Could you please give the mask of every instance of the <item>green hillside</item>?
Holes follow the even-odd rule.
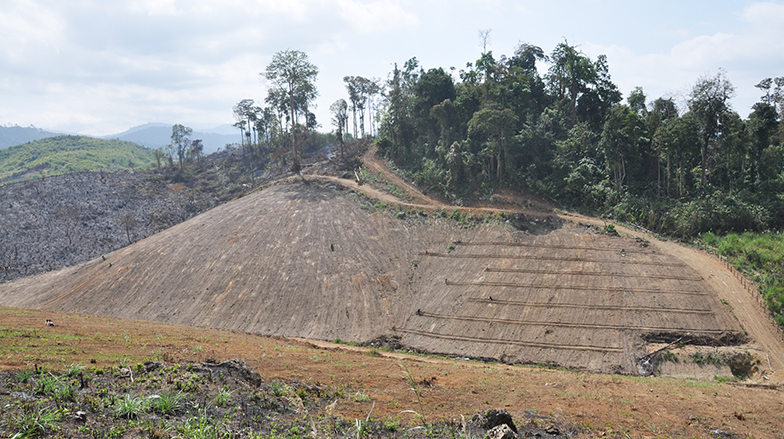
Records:
[[[152,151],[137,144],[125,141],[97,139],[92,137],[64,135],[42,139],[0,150],[0,183],[28,178],[33,175],[43,175],[47,176],[78,172],[93,171],[115,172],[140,167],[147,167],[153,162]]]

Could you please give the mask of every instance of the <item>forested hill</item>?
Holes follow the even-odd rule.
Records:
[[[33,174],[48,176],[87,171],[102,171],[113,172],[123,170],[131,170],[137,167],[149,167],[153,160],[151,150],[131,142],[115,140],[105,140],[82,136],[70,136],[66,135],[46,138],[0,150],[0,184],[23,179]]]
[[[762,97],[745,120],[732,108],[733,86],[723,71],[696,79],[684,105],[667,96],[649,98],[639,86],[625,99],[611,79],[607,57],[590,58],[571,45],[561,42],[549,56],[536,46],[522,42],[511,56],[496,57],[490,50],[455,75],[441,68],[421,69],[415,57],[393,71],[386,85],[386,100],[379,133],[379,149],[423,186],[453,201],[489,196],[495,188],[504,187],[535,192],[568,207],[635,223],[652,230],[687,238],[704,231],[761,230],[784,228],[784,186],[781,111],[784,104],[784,78],[762,78],[757,86]],[[538,64],[550,67],[540,76]]]

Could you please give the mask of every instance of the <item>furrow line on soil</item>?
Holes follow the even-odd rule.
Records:
[[[404,328],[399,328],[398,331],[410,334],[440,339],[457,340],[461,341],[481,343],[504,344],[546,349],[559,349],[583,351],[591,351],[608,352],[623,353],[623,348],[612,346],[574,345],[569,345],[548,343],[544,343],[516,340],[482,338],[438,333],[427,331],[423,331]]]
[[[614,277],[638,278],[649,279],[653,279],[676,280],[700,282],[704,280],[700,277],[686,276],[651,275],[647,274],[631,274],[619,272],[595,272],[573,271],[563,271],[543,270],[527,269],[507,268],[487,267],[483,270],[486,272],[501,273],[539,274],[570,275]]]
[[[526,284],[522,284],[506,282],[492,282],[488,281],[470,282],[463,282],[451,281],[445,278],[445,284],[452,286],[464,286],[497,287],[526,288],[539,289],[564,290],[596,291],[617,292],[640,293],[669,294],[674,294],[696,296],[706,296],[710,294],[704,291],[700,291],[684,290],[680,291],[652,289],[642,289],[618,287],[600,287],[578,286],[556,285]]]
[[[488,246],[511,247],[541,248],[546,249],[571,250],[580,250],[606,252],[621,252],[622,250],[627,254],[649,254],[654,252],[648,250],[646,251],[626,249],[619,246],[611,248],[602,248],[586,246],[576,246],[552,244],[524,243],[522,242],[454,242],[455,245],[472,246]]]
[[[513,259],[526,260],[549,261],[580,262],[605,263],[642,265],[674,267],[686,267],[687,265],[683,263],[676,263],[645,261],[615,260],[597,259],[574,257],[551,257],[523,255],[507,255],[485,254],[467,254],[463,255],[457,254],[447,254],[428,251],[419,253],[420,256],[426,256],[442,258],[477,259]]]
[[[692,328],[678,328],[646,326],[622,325],[597,324],[538,321],[529,321],[498,318],[492,318],[472,316],[455,316],[432,313],[423,311],[418,311],[417,316],[448,320],[469,321],[479,322],[508,324],[524,326],[558,327],[617,330],[660,331],[665,329],[668,331],[688,331],[696,335],[703,334],[723,334],[727,331],[721,330],[708,330]]]
[[[530,302],[479,298],[469,298],[468,302],[488,303],[515,306],[550,308],[566,308],[596,310],[623,311],[659,312],[672,313],[695,314],[714,314],[714,311],[710,309],[692,309],[670,308],[643,307],[623,306],[597,305],[585,305],[577,304],[555,303]]]

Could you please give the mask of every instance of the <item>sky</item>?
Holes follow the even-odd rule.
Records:
[[[115,134],[145,123],[179,123],[199,130],[233,122],[232,106],[243,99],[253,99],[262,106],[268,87],[260,76],[275,53],[286,49],[304,51],[319,70],[315,114],[323,132],[332,130],[328,108],[335,100],[348,97],[342,78],[347,75],[386,79],[394,66],[416,56],[423,69],[456,67],[457,71],[481,55],[479,31],[490,29],[488,47],[497,59],[501,54],[511,55],[520,42],[535,44],[549,54],[559,42],[567,41],[595,60],[597,55],[606,54],[612,79],[626,97],[635,86],[641,86],[649,102],[659,97],[672,97],[683,106],[690,89],[700,77],[716,75],[722,68],[737,91],[731,106],[744,118],[763,93],[753,86],[764,78],[784,75],[784,1],[668,0],[639,2],[600,0],[563,1],[455,0],[93,0],[3,0],[0,10],[0,125],[34,126],[48,130],[97,136]],[[549,65],[538,66],[543,74]]]

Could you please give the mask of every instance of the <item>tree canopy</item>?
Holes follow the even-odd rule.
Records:
[[[271,84],[266,102],[276,108],[286,110],[289,120],[293,158],[293,169],[298,172],[300,160],[297,146],[298,120],[300,114],[305,116],[306,130],[309,119],[309,107],[318,95],[315,83],[318,73],[318,68],[310,62],[308,56],[303,52],[295,50],[286,50],[275,53],[265,72],[260,74]]]
[[[637,223],[651,229],[687,237],[708,230],[784,228],[784,156],[782,112],[784,101],[784,78],[766,78],[756,85],[764,94],[746,121],[730,105],[735,89],[724,71],[695,80],[683,109],[669,95],[650,99],[641,87],[633,88],[625,101],[610,75],[610,62],[604,54],[590,59],[577,47],[564,40],[548,55],[538,46],[521,42],[510,57],[498,56],[486,47],[475,61],[465,63],[465,68],[451,73],[439,67],[424,69],[416,58],[394,67],[386,82],[378,144],[380,150],[423,187],[459,204],[465,199],[486,197],[502,186],[535,193],[557,203]]]

